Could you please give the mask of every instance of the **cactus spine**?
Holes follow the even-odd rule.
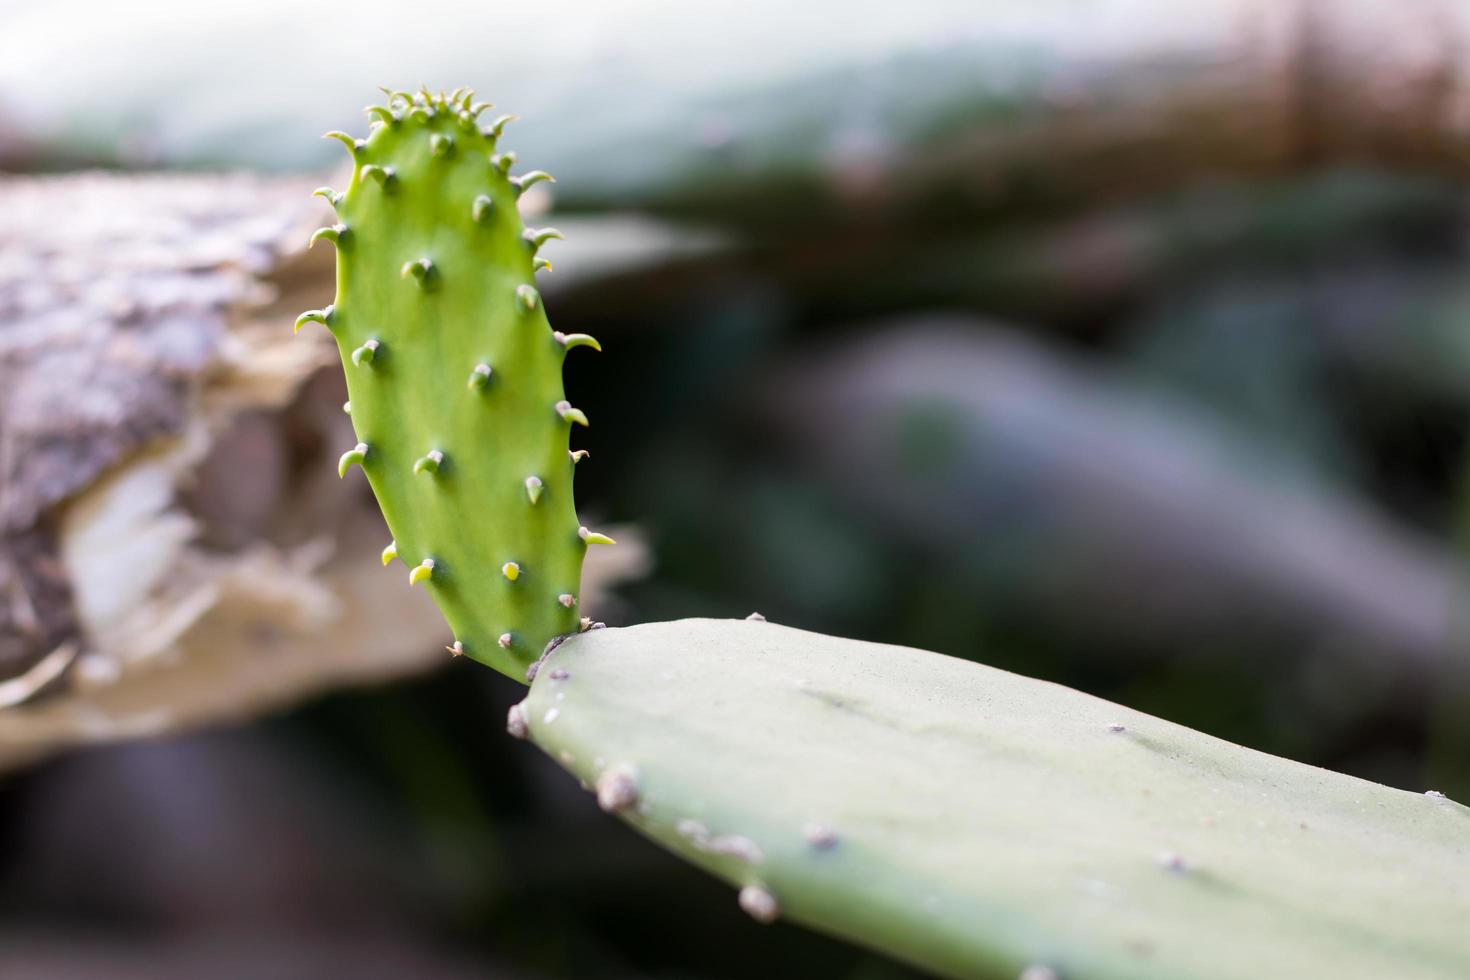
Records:
[[[520,679],[551,639],[577,630],[581,564],[588,544],[611,540],[583,528],[574,510],[569,430],[589,422],[564,396],[562,362],[574,346],[600,347],[590,336],[552,332],[533,277],[549,265],[537,251],[560,232],[524,228],[515,202],[525,188],[551,177],[540,171],[512,177],[513,155],[496,150],[507,116],[482,129],[477,118],[489,105],[460,90],[451,95],[389,92],[386,104],[368,107],[372,127],[366,140],[333,131],[354,159],[354,174],[346,192],[318,189],[340,220],[310,236],[337,248],[337,295],[332,306],[302,314],[295,327],[323,323],[337,341],[350,393],[347,407],[359,442],[340,457],[339,474],[362,468],[387,520],[392,540],[383,553],[384,564],[404,562],[410,584],[428,589],[455,633],[451,649]]]

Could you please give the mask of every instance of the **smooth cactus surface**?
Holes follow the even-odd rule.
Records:
[[[557,231],[525,229],[516,205],[522,190],[550,175],[511,173],[515,156],[496,147],[509,115],[482,128],[478,120],[488,106],[462,90],[449,95],[388,93],[385,104],[368,107],[372,128],[365,140],[334,132],[354,158],[353,179],[343,194],[325,187],[316,192],[334,206],[340,221],[311,236],[337,248],[337,295],[331,307],[302,314],[295,325],[324,324],[337,341],[349,388],[348,410],[359,441],[340,457],[340,475],[358,466],[365,472],[392,532],[382,561],[405,563],[408,583],[429,590],[455,633],[450,653],[467,655],[520,679],[551,638],[577,630],[580,571],[587,546],[611,540],[581,527],[574,510],[569,430],[588,419],[564,397],[561,368],[569,349],[598,344],[591,337],[553,332],[532,279],[549,264],[537,251]]]
[[[597,792],[599,803],[666,847],[737,886],[740,906],[761,922],[784,917],[881,949],[949,977],[1059,977],[1063,980],[1258,980],[1265,977],[1421,980],[1470,977],[1470,810],[1435,793],[1409,793],[1259,753],[1059,686],[927,652],[820,636],[760,621],[688,621],[586,632],[563,642],[540,664],[528,699],[511,710],[511,732],[527,736]]]

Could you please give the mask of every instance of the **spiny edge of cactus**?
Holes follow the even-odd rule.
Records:
[[[479,660],[517,679],[553,641],[591,623],[577,617],[581,564],[587,546],[614,542],[576,520],[570,474],[587,453],[565,445],[572,427],[591,424],[561,391],[561,361],[574,347],[602,348],[591,335],[551,330],[533,276],[552,267],[539,252],[547,242],[564,238],[557,228],[525,228],[516,203],[528,187],[555,179],[542,169],[513,176],[516,155],[496,146],[513,114],[480,126],[479,116],[492,107],[465,88],[446,94],[384,89],[385,101],[365,108],[370,122],[366,139],[335,129],[324,136],[341,142],[353,158],[353,177],[345,192],[322,186],[313,192],[336,210],[339,220],[312,233],[307,246],[329,241],[337,250],[338,288],[334,303],[296,318],[294,330],[315,322],[327,327],[338,343],[351,395],[342,408],[352,419],[359,440],[337,462],[340,477],[354,466],[365,471],[393,536],[381,556],[384,566],[401,559],[409,568],[409,584],[428,588],[456,635],[449,652]]]

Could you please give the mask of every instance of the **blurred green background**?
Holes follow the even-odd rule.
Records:
[[[605,353],[569,361],[567,389],[595,421],[577,488],[583,512],[642,528],[654,565],[599,616],[610,624],[757,611],[790,626],[933,649],[1067,684],[1246,745],[1412,790],[1470,798],[1470,684],[1458,614],[1467,535],[1466,440],[1470,408],[1470,185],[1453,152],[1400,145],[1276,145],[1232,18],[1251,4],[1203,3],[1186,24],[1159,17],[1160,3],[699,4],[313,5],[271,0],[229,9],[59,1],[0,10],[0,166],[16,174],[102,168],[330,172],[341,150],[316,136],[353,121],[379,85],[473,86],[523,120],[506,137],[523,163],[558,175],[549,213],[598,271],[546,292],[555,324],[600,337]],[[603,816],[557,767],[501,732],[516,686],[486,670],[451,669],[412,683],[332,695],[255,724],[69,755],[0,782],[0,975],[8,977],[906,977],[907,969],[788,926],[759,927],[739,913],[730,894]]]

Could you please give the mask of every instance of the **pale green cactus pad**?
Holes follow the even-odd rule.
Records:
[[[1065,688],[936,654],[822,636],[762,622],[692,620],[588,632],[565,640],[539,666],[528,700],[512,709],[510,723],[595,790],[603,805],[664,846],[740,888],[740,905],[762,921],[781,916],[875,948],[946,976],[1104,980],[1262,980],[1268,978],[1435,980],[1470,977],[1470,810],[1439,795],[1400,791],[1252,751]]]
[[[388,93],[387,104],[367,108],[374,127],[365,140],[334,132],[354,157],[354,175],[345,193],[320,189],[341,220],[311,236],[338,248],[337,295],[333,306],[303,314],[295,324],[323,323],[336,338],[348,383],[350,413],[359,442],[341,457],[339,474],[357,465],[365,472],[392,532],[382,560],[406,563],[409,583],[428,589],[456,634],[452,653],[464,654],[518,678],[552,638],[578,629],[580,571],[587,546],[612,541],[579,525],[573,502],[572,473],[583,452],[569,452],[568,431],[588,418],[563,397],[562,363],[570,348],[601,348],[591,336],[552,332],[532,277],[550,264],[536,253],[556,229],[526,229],[516,207],[522,191],[550,176],[539,171],[513,176],[514,154],[496,151],[507,115],[482,128],[476,120],[490,104],[473,102],[473,93]]]

